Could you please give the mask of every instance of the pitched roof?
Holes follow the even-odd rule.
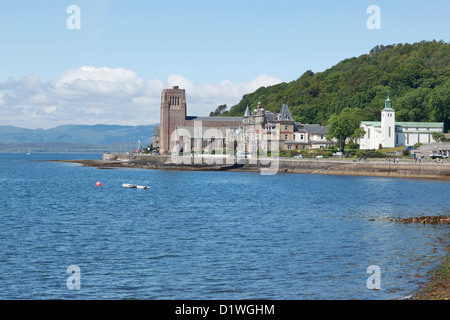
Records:
[[[361,121],[361,124],[368,126],[372,126],[377,127],[381,126],[381,122],[379,121]]]
[[[328,128],[328,126],[322,126],[318,124],[304,124],[303,126],[305,130],[309,133],[322,134],[327,134]]]
[[[251,115],[248,104],[245,111],[244,117],[250,117]]]
[[[285,102],[282,106],[280,113],[280,121],[294,121],[294,120],[290,112],[287,104]]]
[[[444,125],[444,123],[426,122],[395,122],[396,127],[397,126],[404,127],[408,127],[435,128],[442,128]]]
[[[438,129],[443,127],[445,123],[425,122],[395,122],[395,126],[397,127],[414,128],[434,128]],[[381,122],[379,121],[362,121],[361,124],[368,126],[381,127]]]
[[[186,116],[186,120],[195,121],[211,121],[230,122],[236,122],[243,121],[243,118],[241,117],[223,117],[219,116],[215,117],[204,117],[190,116]]]

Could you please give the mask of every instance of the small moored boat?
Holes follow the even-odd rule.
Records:
[[[121,185],[125,188],[135,188],[138,186],[131,184],[125,183]]]
[[[139,189],[148,189],[151,187],[141,185],[137,185],[136,188]]]

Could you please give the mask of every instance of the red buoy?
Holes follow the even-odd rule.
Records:
[[[102,184],[99,180],[96,184],[96,186],[101,186]]]

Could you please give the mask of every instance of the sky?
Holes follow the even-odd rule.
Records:
[[[183,1],[97,0],[17,0],[1,2],[0,10],[0,125],[47,129],[64,124],[101,124],[144,125],[158,123],[161,93],[162,89],[177,85],[186,90],[189,115],[206,116],[219,105],[226,104],[230,107],[238,103],[244,94],[251,93],[260,87],[296,80],[306,71],[323,72],[344,59],[367,54],[374,46],[437,40],[450,41],[450,0],[419,1],[415,0],[347,0],[343,1],[327,0],[306,1],[272,0]],[[379,16],[368,10],[373,4],[379,8]],[[71,10],[72,5],[77,6],[78,11]],[[373,28],[374,23],[380,28]]]

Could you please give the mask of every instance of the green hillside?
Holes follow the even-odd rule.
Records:
[[[318,73],[307,71],[297,80],[268,87],[262,87],[253,93],[245,95],[239,103],[220,115],[227,116],[242,116],[248,104],[252,111],[260,100],[267,110],[278,112],[285,98],[296,121],[303,123],[326,123],[332,114],[338,113],[346,107],[362,109],[363,119],[369,121],[379,121],[381,112],[388,93],[396,111],[396,121],[413,122],[419,121],[430,122],[444,122],[446,131],[450,129],[450,44],[442,41],[423,41],[415,44],[401,44],[386,46],[377,46],[368,53],[357,57],[346,59],[324,72]]]

